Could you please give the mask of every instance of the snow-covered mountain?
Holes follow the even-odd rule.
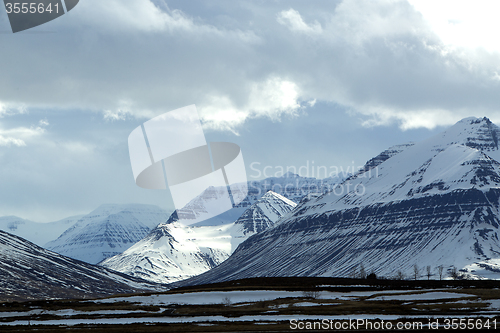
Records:
[[[73,226],[68,229],[55,240],[45,244],[45,248],[69,257],[81,260],[89,263],[96,264],[108,257],[121,253],[147,235],[153,228],[167,220],[169,214],[164,210],[154,205],[132,204],[127,205],[103,205],[79,219]]]
[[[225,187],[210,187],[194,199],[181,209],[177,210],[177,217],[180,222],[188,225],[193,224],[198,226],[219,225],[233,222],[241,216],[245,211],[249,207],[266,193],[272,191],[295,202],[299,202],[304,196],[313,193],[324,193],[330,190],[337,184],[343,180],[348,174],[321,179],[317,179],[312,177],[302,177],[291,172],[289,172],[280,177],[271,177],[261,180],[247,182],[248,193],[245,198],[241,198],[244,194],[243,190],[238,191],[238,185],[233,185],[232,195],[242,201],[237,205],[231,209],[217,216],[211,218],[205,219],[208,214],[210,205],[225,193]]]
[[[408,276],[413,274],[414,264],[421,269],[429,265],[434,275],[439,265],[446,270],[455,266],[471,278],[500,278],[500,151],[498,145],[500,129],[488,119],[466,118],[442,133],[424,141],[398,149],[390,149],[391,153],[369,161],[364,170],[346,180],[341,186],[345,191],[335,191],[305,200],[276,225],[252,237],[240,245],[230,258],[214,269],[180,284],[196,284],[259,276],[348,276],[363,264],[366,271],[389,277],[394,276],[400,271]]]
[[[150,290],[166,290],[165,286],[155,284],[101,267],[89,264],[63,256],[40,247],[15,235],[0,230],[0,301],[24,300],[29,299],[72,298],[81,298],[96,297],[121,293],[129,293]]]
[[[242,233],[245,238],[253,234],[258,233],[273,226],[280,218],[290,212],[297,204],[283,196],[269,190],[266,194],[259,199],[241,215],[239,219],[234,223]],[[236,247],[234,247],[232,253]]]
[[[13,216],[8,216],[0,217],[0,230],[13,234],[30,241],[40,246],[42,246],[48,242],[54,240],[66,230],[76,223],[83,215],[73,216],[59,221],[47,223],[39,223]]]
[[[187,226],[174,220],[159,225],[146,237],[131,247],[123,253],[104,260],[100,265],[134,276],[153,281],[164,283],[178,281],[204,272],[216,266],[228,258],[238,245],[252,235],[270,227],[281,217],[288,213],[296,206],[294,202],[276,193],[269,191],[246,210],[239,219],[234,222],[215,226]]]

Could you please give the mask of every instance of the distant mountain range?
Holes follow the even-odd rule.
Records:
[[[55,239],[65,231],[76,223],[83,215],[69,217],[56,222],[46,223],[39,223],[13,216],[8,216],[0,217],[0,229],[7,232],[29,240],[34,243],[40,246],[44,246],[46,243]]]
[[[132,204],[126,205],[103,205],[90,213],[82,217],[73,225],[63,233],[56,239],[45,244],[45,248],[72,258],[81,260],[89,263],[96,264],[105,259],[114,255],[121,253],[147,235],[154,227],[163,222],[168,218],[168,212],[154,205]]]
[[[433,279],[438,276],[438,267],[443,266],[445,277],[448,270],[458,269],[463,276],[474,279],[500,278],[500,152],[498,144],[500,129],[487,118],[465,118],[447,130],[422,142],[393,147],[369,161],[362,171],[349,178],[340,185],[346,192],[335,191],[305,200],[273,227],[267,229],[244,241],[228,259],[212,270],[177,284],[196,284],[252,277],[275,276],[327,276],[346,277],[357,273],[363,265],[365,272],[374,272],[379,276],[393,277],[401,274],[407,277],[426,274],[425,267],[430,266]]]
[[[261,180],[247,182],[248,194],[243,198],[239,198],[244,195],[242,191],[232,190],[232,195],[237,198],[241,199],[240,203],[228,211],[217,216],[206,219],[209,210],[208,207],[224,193],[225,188],[219,187],[210,187],[203,192],[181,209],[177,210],[177,219],[184,224],[193,224],[198,226],[217,225],[231,223],[238,219],[245,211],[249,207],[266,193],[272,191],[294,202],[298,202],[305,196],[311,193],[324,193],[330,190],[337,184],[343,180],[342,176],[319,179],[311,177],[303,177],[289,172],[280,177],[271,177]]]
[[[152,281],[165,283],[181,280],[204,272],[216,266],[228,258],[238,245],[252,235],[273,226],[276,221],[288,213],[296,206],[294,202],[276,193],[270,191],[252,204],[235,222],[213,226],[186,226],[174,220],[159,225],[144,238],[121,254],[104,260],[100,265],[124,273]]]

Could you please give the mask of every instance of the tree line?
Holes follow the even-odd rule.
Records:
[[[377,275],[375,269],[371,269],[369,273],[362,262],[360,265],[354,266],[350,269],[349,278],[366,279],[381,279],[404,280],[417,280],[422,277],[426,277],[429,280],[434,277],[441,280],[447,276],[454,280],[461,280],[469,278],[464,271],[459,270],[454,266],[447,268],[446,271],[444,265],[438,265],[433,269],[431,265],[428,265],[421,269],[416,263],[412,266],[411,274],[406,274],[399,270],[392,276],[385,277]]]

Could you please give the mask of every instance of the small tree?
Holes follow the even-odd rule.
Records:
[[[455,266],[451,266],[453,267],[450,270],[449,268],[448,274],[452,279],[457,280],[462,278],[462,275]]]
[[[427,267],[426,265],[426,270],[427,274],[426,274],[428,279],[429,281],[432,274],[431,271],[431,267],[429,264]]]
[[[396,279],[399,280],[404,280],[405,278],[405,277],[404,273],[400,270],[398,270],[398,272],[396,274]]]
[[[417,264],[414,264],[413,268],[413,272],[414,280],[417,280],[419,278],[420,274],[420,270]]]
[[[436,268],[438,268],[438,271],[439,279],[442,280],[443,272],[444,268],[443,265],[440,265]]]
[[[356,266],[355,266],[351,268],[349,275],[349,277],[354,279],[358,277],[358,272]]]
[[[363,264],[362,262],[360,266],[359,277],[362,279],[366,279],[367,274]]]

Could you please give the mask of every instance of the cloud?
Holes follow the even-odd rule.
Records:
[[[49,122],[46,118],[44,119],[39,120],[39,125],[40,127],[44,127],[49,125]]]
[[[431,110],[401,111],[379,108],[372,108],[364,114],[371,116],[370,118],[362,122],[363,126],[368,127],[381,126],[397,122],[402,130],[421,128],[433,129],[439,126],[445,126],[456,122],[456,115],[452,112],[448,110]]]
[[[148,118],[175,108],[194,103],[200,104],[210,96],[230,96],[231,103],[239,104],[234,95],[234,87],[247,87],[249,82],[267,80],[262,74],[250,78],[245,69],[236,75],[234,69],[238,67],[239,56],[247,54],[262,41],[253,31],[235,28],[216,27],[193,18],[179,10],[158,6],[147,0],[107,1],[87,0],[68,15],[51,23],[57,33],[42,35],[43,47],[34,45],[32,35],[27,34],[22,38],[13,38],[4,45],[1,60],[15,65],[5,71],[0,78],[0,99],[14,105],[24,103],[28,109],[39,108],[65,110],[69,109],[101,112],[107,120],[124,120],[127,116]],[[26,63],[38,65],[21,65]]]
[[[277,21],[281,24],[285,26],[292,31],[301,33],[312,34],[319,34],[322,32],[322,28],[320,24],[316,21],[310,25],[306,24],[303,19],[299,12],[291,8],[288,10],[280,12],[277,16]]]
[[[206,102],[200,105],[200,114],[207,128],[226,129],[232,130],[243,123],[249,118],[256,117],[266,117],[274,120],[278,120],[282,114],[295,115],[301,106],[298,99],[300,94],[298,86],[293,82],[276,77],[272,77],[262,82],[249,84],[248,91],[248,98],[242,106],[235,105],[229,96],[208,96]]]
[[[103,33],[122,34],[139,34],[132,37],[145,37],[149,34],[165,33],[169,35],[179,34],[188,38],[192,36],[203,37],[219,37],[239,40],[250,43],[259,43],[259,38],[251,31],[245,31],[238,29],[222,29],[195,19],[178,9],[170,9],[165,1],[157,0],[129,0],[125,2],[120,0],[109,0],[105,1],[93,0],[88,0],[78,5],[78,16],[72,17],[73,21],[68,23],[70,29],[77,29],[83,26],[90,27],[94,30],[100,29]]]
[[[44,127],[48,126],[49,124],[47,119],[41,119],[38,124],[38,126],[24,127],[16,127],[8,129],[3,129],[0,122],[0,146],[5,147],[15,146],[18,147],[23,147],[27,145],[26,142],[35,137],[39,136],[45,132]],[[14,104],[4,103],[0,101],[0,118],[8,117],[10,116],[27,114],[28,112],[26,106],[22,104]]]
[[[9,129],[4,129],[0,128],[0,146],[13,146],[22,147],[27,145],[26,142],[31,140],[42,135],[45,131],[44,126],[49,124],[44,120],[40,120],[40,126],[33,126],[29,128],[25,127],[20,127]]]
[[[127,114],[132,113],[128,110],[120,109],[116,110],[104,110],[104,119],[107,120],[112,121],[125,120],[127,116]]]
[[[421,1],[409,0],[409,2],[417,11],[421,13],[425,20],[429,24],[445,45],[456,48],[467,48],[471,49],[482,48],[490,52],[500,52],[500,46],[497,40],[497,32],[500,28],[500,22],[498,19],[498,13],[500,10],[500,2],[493,0],[483,0],[472,4],[468,1],[458,0],[446,0],[440,1],[439,5],[431,1]]]
[[[89,0],[80,4],[78,8],[79,14],[75,19],[77,24],[91,24],[93,28],[112,30],[116,32],[125,32],[142,31],[146,32],[159,31],[167,31],[171,32],[180,31],[192,31],[197,28],[193,21],[178,10],[169,11],[167,6],[163,6],[164,11],[150,1],[140,0],[129,0],[125,2],[118,0],[107,0],[106,2],[93,0]],[[165,8],[168,12],[164,12]]]
[[[5,116],[9,116],[17,114],[25,114],[27,113],[27,109],[25,105],[21,104],[14,105],[6,103],[2,103],[0,100],[0,118],[1,118]]]
[[[288,52],[298,59],[307,59],[309,66],[301,72],[292,67],[305,68],[302,62],[292,60],[288,69],[290,78],[297,83],[302,94],[299,98],[334,102],[347,107],[352,113],[364,116],[363,125],[368,126],[398,124],[403,129],[449,125],[464,117],[486,115],[494,118],[500,115],[496,106],[500,101],[500,97],[496,92],[500,87],[497,73],[500,66],[500,54],[471,46],[467,48],[451,45],[442,39],[441,34],[435,31],[425,16],[406,1],[341,1],[333,12],[315,15],[321,21],[322,32],[315,35],[314,43],[309,37],[291,32],[282,45],[283,53]],[[288,10],[289,17],[300,26],[302,16],[298,10]],[[480,35],[482,30],[477,30],[472,35]],[[283,25],[283,18],[279,17],[278,22]]]
[[[14,215],[33,220],[47,222],[78,214],[86,214],[104,203],[138,203],[151,204],[168,207],[170,200],[168,191],[148,191],[136,186],[130,166],[127,144],[127,138],[131,130],[137,126],[138,121],[128,119],[124,121],[110,122],[104,120],[99,116],[84,111],[62,112],[56,110],[48,113],[45,119],[36,118],[36,113],[45,113],[46,111],[32,110],[29,114],[4,118],[0,127],[0,136],[11,138],[5,147],[0,147],[0,163],[2,167],[0,174],[0,182],[2,186],[0,193],[0,216]],[[32,126],[22,124],[33,122]],[[25,146],[18,140],[23,140]]]
[[[0,146],[10,146],[12,145],[20,147],[21,146],[25,146],[26,144],[23,140],[11,137],[6,137],[1,134],[0,135]]]

